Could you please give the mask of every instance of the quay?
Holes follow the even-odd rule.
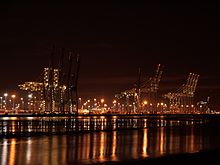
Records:
[[[67,115],[53,114],[55,115],[47,114],[43,114],[33,115],[29,114],[17,115],[9,114],[0,116],[0,137],[8,137],[31,136],[47,135],[62,134],[69,134],[90,132],[99,131],[110,131],[128,129],[143,129],[153,127],[173,127],[178,126],[197,125],[201,125],[220,122],[220,115],[194,115],[188,114],[181,115],[177,114],[157,115],[153,114],[143,115],[139,114],[133,115],[116,115],[112,114],[100,115]]]

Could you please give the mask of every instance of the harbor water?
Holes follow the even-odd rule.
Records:
[[[220,144],[219,140],[220,136],[220,125],[213,123],[209,123],[201,121],[196,122],[191,120],[177,121],[165,121],[161,119],[156,119],[157,123],[167,123],[165,124],[158,124],[152,125],[150,122],[142,128],[118,129],[110,127],[114,129],[106,129],[95,131],[75,131],[62,134],[45,134],[33,136],[14,136],[1,138],[0,143],[0,165],[11,164],[15,164],[19,165],[30,164],[59,165],[64,164],[85,164],[111,162],[120,162],[138,159],[149,159],[179,153],[195,153],[204,150],[220,149]]]

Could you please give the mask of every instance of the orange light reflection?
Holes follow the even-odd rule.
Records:
[[[148,150],[148,129],[144,129],[143,143],[143,157],[149,157]]]
[[[9,158],[9,165],[14,165],[15,163],[16,148],[16,139],[11,139],[10,149]]]

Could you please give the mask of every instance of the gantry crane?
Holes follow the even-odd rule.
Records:
[[[58,69],[54,67],[54,60],[55,48],[53,47],[50,60],[49,67],[45,68],[38,81],[34,82],[28,82],[19,85],[20,89],[30,92],[40,93],[41,97],[40,99],[41,103],[41,113],[46,113],[50,114],[55,113],[64,113],[68,114],[70,113],[74,113],[78,114],[78,90],[77,92],[78,84],[78,76],[79,72],[80,58],[79,54],[73,55],[73,51],[69,53],[68,65],[68,71],[66,72],[64,68],[64,49],[61,49],[61,57],[60,57]]]
[[[164,99],[165,98],[169,99],[170,109],[170,113],[194,113],[195,111],[195,106],[193,102],[193,100],[196,89],[198,83],[199,75],[194,73],[190,73],[187,79],[187,80],[186,84],[183,84],[180,88],[173,92],[170,92],[164,95]]]
[[[163,71],[163,66],[160,65],[162,64],[158,64],[154,76],[147,79],[143,81],[141,81],[141,71],[139,67],[138,78],[138,79],[133,88],[130,89],[122,92],[120,94],[116,94],[115,97],[119,99],[125,98],[126,100],[126,107],[127,111],[128,109],[130,110],[129,106],[129,102],[131,99],[135,102],[134,103],[136,106],[133,111],[135,113],[143,113],[142,104],[143,99],[148,99],[152,107],[152,111],[153,110],[151,113],[155,113],[153,111],[156,111],[156,105],[155,107],[157,100],[157,93],[159,88],[159,84],[161,80],[161,78]]]

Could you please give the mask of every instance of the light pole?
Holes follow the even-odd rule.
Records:
[[[79,104],[78,106],[81,110],[82,108],[82,104],[81,106],[82,102],[82,98],[79,98]]]
[[[101,111],[105,110],[104,109],[104,103],[105,101],[102,97],[100,107]]]
[[[117,106],[117,101],[115,100],[113,100],[113,111],[116,112],[117,111],[117,107],[116,104]]]
[[[148,101],[145,100],[143,103],[144,108],[143,106],[143,112],[148,112],[148,107],[147,109]]]
[[[5,101],[5,111],[7,108],[7,99],[8,93],[4,93]]]
[[[30,113],[32,109],[31,110],[32,107],[32,103],[33,105],[32,101],[33,95],[32,94],[28,94],[28,99],[29,109]]]
[[[103,105],[105,101],[104,99],[101,99],[101,107],[105,106]]]
[[[1,108],[2,110],[2,99],[4,98],[0,97],[1,103],[0,109]]]
[[[14,94],[11,96],[13,100],[13,111],[15,108],[15,101],[16,95]]]
[[[21,110],[24,110],[24,98],[21,98]]]

